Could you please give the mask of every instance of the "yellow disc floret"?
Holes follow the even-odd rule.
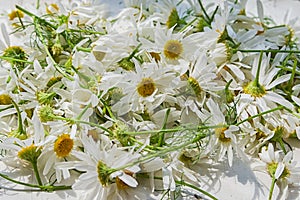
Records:
[[[141,82],[139,83],[137,87],[137,91],[140,96],[145,97],[151,96],[154,92],[156,88],[155,85],[155,84],[152,78],[143,78]]]
[[[63,134],[59,136],[58,137],[54,144],[54,151],[58,157],[64,158],[65,157],[69,155],[73,148],[74,143],[73,139],[71,139],[69,134]]]
[[[163,50],[165,57],[172,60],[176,60],[176,59],[180,58],[180,57],[183,52],[183,46],[181,42],[177,40],[169,40],[165,43],[164,48],[164,50]]]

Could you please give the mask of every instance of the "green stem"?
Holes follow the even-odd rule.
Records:
[[[235,50],[237,51],[249,53],[265,52],[266,53],[300,53],[300,51],[298,50],[282,50],[271,49],[267,50]]]
[[[26,186],[35,188],[39,188],[39,186],[37,185],[26,183],[19,181],[13,179],[8,176],[1,173],[0,172],[0,177],[1,177],[9,181],[17,184]]]
[[[92,50],[92,48],[86,48],[78,46],[75,48],[79,51],[86,52],[90,53]]]
[[[108,133],[111,135],[113,134],[110,130],[98,124],[97,124],[90,122],[80,120],[74,119],[75,122],[89,125],[95,127],[99,128]]]
[[[43,184],[40,177],[37,165],[37,162],[32,162],[33,169],[35,174],[35,176],[39,185],[42,186]]]
[[[25,135],[26,137],[26,133],[23,127],[22,119],[21,114],[21,112],[17,104],[11,99],[11,101],[17,112],[18,122],[18,133],[21,135]]]
[[[187,24],[179,30],[179,32],[183,32],[185,30],[194,23],[197,19],[198,18],[195,18]]]
[[[18,5],[16,5],[16,8],[26,14],[34,19],[36,19],[46,24],[52,28],[55,29],[56,29],[58,28],[44,19],[41,18],[27,10],[22,7]]]
[[[116,120],[116,118],[110,108],[105,101],[106,100],[104,100],[101,98],[99,98],[101,102],[105,108],[108,113],[111,119],[112,118],[114,120]]]
[[[297,75],[300,75],[300,71],[296,71],[298,70],[294,71],[294,69],[292,68],[281,66],[276,66],[276,67],[284,70],[285,71],[291,72]],[[292,80],[291,78],[290,80]]]
[[[217,6],[212,15],[212,16],[209,21],[209,24],[211,24],[214,19],[215,16],[219,8],[219,6]]]
[[[11,57],[0,56],[0,59],[10,61],[21,62],[31,64],[33,64],[33,62],[25,60],[13,58]]]
[[[273,112],[277,110],[280,110],[284,108],[283,106],[279,106],[273,109],[268,110],[255,115],[253,115],[244,120],[241,121],[236,124],[236,126],[238,126],[243,123],[253,119],[257,117],[259,117],[266,114]]]
[[[56,116],[55,115],[51,116],[53,119],[65,121],[71,123],[80,123],[89,125],[95,127],[99,128],[106,132],[110,134],[113,134],[110,130],[98,124],[91,122],[81,120],[72,118],[67,118],[59,116]]]
[[[287,151],[284,145],[283,139],[281,138],[278,140],[277,141],[279,142],[280,146],[282,149],[285,155],[286,153],[287,155]]]
[[[188,130],[193,131],[197,131],[206,129],[210,129],[221,128],[228,127],[228,125],[216,125],[214,126],[204,126],[186,127],[178,127],[170,129],[156,130],[147,131],[131,132],[124,132],[124,134],[129,135],[135,135],[152,134],[156,134],[161,132],[166,133],[172,133],[180,131],[184,131]]]
[[[198,2],[204,14],[208,21],[206,22],[209,24],[211,23],[209,23],[211,20],[204,7],[201,0],[198,0]]]
[[[85,107],[76,118],[76,120],[80,120],[81,118],[88,109],[89,108],[91,107],[91,103],[89,103],[89,104],[85,106]]]
[[[272,196],[275,185],[275,184],[277,180],[275,177],[275,175],[273,175],[272,180],[271,187],[269,192],[269,196],[268,200],[272,200]]]
[[[33,188],[38,188],[41,190],[35,190],[21,189],[5,188],[7,189],[17,191],[25,191],[23,192],[32,191],[37,192],[46,191],[48,192],[62,190],[68,190],[72,189],[72,186],[68,186],[62,185],[58,186],[48,185],[39,185],[31,184],[19,181],[13,179],[8,176],[1,173],[0,172],[0,177],[1,177],[11,182],[21,185]]]
[[[259,77],[261,66],[263,54],[262,50],[260,53],[260,54],[258,66],[255,79],[254,78],[254,82],[253,80],[255,86],[258,87],[260,86],[259,81]]]
[[[165,134],[164,132],[160,132],[159,135],[158,144],[159,148],[160,146],[161,148],[164,143],[164,138]],[[170,112],[170,108],[168,108],[166,112],[163,124],[162,130],[166,129],[167,122]]]
[[[214,200],[216,200],[218,199],[211,194],[206,191],[201,189],[197,187],[182,180],[180,181],[175,181],[176,184],[183,185],[191,188],[209,197]]]

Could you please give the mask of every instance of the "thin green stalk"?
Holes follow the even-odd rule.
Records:
[[[108,133],[111,135],[113,134],[112,131],[111,131],[108,129],[98,124],[97,124],[90,122],[79,120],[74,119],[75,122],[89,125],[95,127],[99,128]]]
[[[160,132],[159,135],[158,144],[156,144],[160,147],[162,147],[163,143],[164,145],[164,141],[165,133],[164,132]],[[163,124],[162,130],[166,129],[167,122],[170,112],[170,108],[168,108],[166,112]]]
[[[195,18],[187,24],[179,30],[179,32],[183,32],[185,30],[194,23],[197,19],[198,18]]]
[[[105,101],[101,98],[99,98],[104,107],[108,113],[111,119],[112,118],[114,121],[116,118],[110,108]]]
[[[1,177],[13,183],[14,183],[25,186],[33,188],[38,188],[41,190],[30,190],[28,191],[33,191],[38,192],[45,191],[49,192],[63,190],[68,190],[72,189],[72,186],[68,186],[62,185],[58,186],[48,185],[39,185],[31,184],[19,181],[13,179],[8,176],[1,173],[0,172],[0,177]],[[25,192],[29,190],[27,189],[11,189],[9,190],[13,190],[24,191]],[[7,189],[9,189],[8,187]]]
[[[212,16],[209,21],[209,24],[211,24],[214,19],[215,16],[219,8],[219,6],[217,6],[212,15]]]
[[[292,90],[294,79],[296,72],[296,68],[298,63],[296,58],[295,60],[294,58],[294,62],[290,79],[288,83],[288,87],[287,87],[291,93]]]
[[[201,0],[198,0],[198,2],[204,14],[208,21],[207,22],[209,25],[210,23],[209,24],[210,21],[211,20],[204,7]]]
[[[275,175],[272,176],[272,180],[271,187],[269,192],[269,196],[268,200],[272,200],[272,196],[275,185],[275,184],[277,180],[275,177]]]
[[[25,60],[13,58],[11,57],[0,56],[0,59],[10,61],[20,62],[24,63],[33,64],[33,62]]]
[[[257,50],[259,49],[255,50],[256,49],[252,50],[235,50],[237,51],[249,53],[256,53],[260,52],[271,53],[300,53],[300,51],[298,50],[278,50],[274,49],[264,50]]]
[[[89,103],[89,104],[85,106],[85,107],[76,118],[76,120],[80,120],[81,118],[88,109],[89,108],[91,107],[91,103]]]
[[[285,71],[291,72],[295,74],[296,75],[300,75],[300,71],[296,71],[298,70],[294,71],[294,69],[292,68],[281,66],[276,66],[276,67],[284,70]]]
[[[65,121],[71,123],[80,123],[89,125],[95,127],[99,128],[106,132],[110,134],[112,134],[112,132],[108,129],[98,124],[91,122],[81,120],[72,118],[67,118],[59,116],[56,116],[54,115],[50,117],[54,118],[53,119]]]
[[[273,109],[268,110],[255,115],[253,115],[244,120],[241,121],[236,124],[236,126],[238,126],[243,123],[253,119],[257,117],[263,116],[263,115],[274,112],[275,111],[280,110],[284,108],[284,106],[279,106]]]
[[[21,114],[21,112],[17,104],[11,99],[11,101],[17,112],[18,122],[18,128],[17,132],[21,135],[26,135],[26,133],[23,127],[22,119]]]
[[[259,81],[259,77],[261,66],[263,54],[263,53],[261,50],[259,59],[258,68],[256,74],[256,76],[254,80],[254,84],[257,88],[258,87],[260,86]]]
[[[213,126],[202,126],[184,127],[179,127],[181,126],[174,128],[169,129],[155,130],[144,131],[134,132],[126,132],[123,134],[130,135],[135,135],[152,134],[156,134],[160,132],[167,133],[173,133],[175,132],[188,130],[193,131],[197,131],[201,130],[210,129],[221,128],[228,127],[228,125],[217,125]]]
[[[86,48],[78,46],[76,47],[77,51],[88,52],[89,54],[92,50],[92,48]]]
[[[175,183],[181,185],[189,187],[209,197],[214,200],[219,200],[211,194],[204,190],[203,190],[200,188],[186,182],[182,180],[180,181],[175,181]]]
[[[37,162],[32,162],[32,164],[35,176],[39,185],[42,186],[43,184],[40,177],[37,165]]]
[[[1,177],[9,181],[17,184],[26,186],[35,188],[39,188],[41,186],[37,185],[31,184],[19,181],[13,179],[8,176],[1,173],[0,172],[0,177]]]
[[[38,20],[46,24],[52,28],[55,29],[56,29],[58,28],[54,25],[50,23],[44,19],[43,19],[27,10],[24,8],[18,5],[16,5],[16,8],[29,16],[36,20]]]
[[[285,155],[286,153],[287,155],[287,151],[284,145],[283,139],[282,138],[276,141],[278,141],[280,145],[280,146],[282,149]]]

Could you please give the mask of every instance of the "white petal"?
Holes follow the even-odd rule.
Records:
[[[245,78],[243,71],[241,70],[237,67],[237,66],[230,64],[225,65],[232,70],[231,71],[239,78],[237,79],[244,80]]]
[[[282,162],[279,162],[276,169],[275,174],[275,178],[278,179],[281,175],[284,170],[285,166]]]
[[[297,97],[292,95],[291,97],[294,102],[299,106],[300,106],[300,98]]]
[[[126,184],[131,187],[137,187],[138,185],[138,181],[137,183],[136,179],[131,176],[124,173],[123,174],[123,175],[118,177]]]
[[[286,75],[281,76],[275,80],[270,84],[266,86],[267,91],[268,90],[271,89],[277,85],[287,81],[290,79],[290,74],[286,74]]]
[[[272,92],[269,91],[265,96],[265,98],[269,100],[284,106],[292,110],[294,109],[294,107],[292,103],[291,103],[280,95],[276,93]]]
[[[275,161],[274,147],[273,146],[270,142],[268,146],[268,154],[269,156],[272,161]]]
[[[283,161],[284,163],[288,163],[292,160],[293,154],[293,153],[294,152],[290,151],[284,156]]]
[[[257,10],[260,21],[263,22],[264,20],[264,14],[263,5],[261,1],[259,0],[257,0]]]
[[[8,33],[6,29],[6,27],[2,22],[1,27],[1,29],[2,35],[4,39],[7,46],[10,46],[10,41]]]

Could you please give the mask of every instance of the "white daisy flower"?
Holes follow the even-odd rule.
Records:
[[[240,131],[239,127],[234,125],[230,125],[228,126],[224,115],[221,111],[219,105],[215,103],[211,98],[207,100],[206,104],[210,112],[207,119],[209,123],[209,125],[214,126],[219,126],[221,127],[217,128],[214,129],[214,133],[209,141],[207,152],[211,153],[216,152],[216,156],[215,159],[219,161],[220,160],[227,154],[227,158],[228,160],[229,166],[232,166],[233,160],[233,152],[234,150],[237,154],[239,156],[246,161],[248,160],[246,156],[238,144],[239,142],[237,137],[236,136],[239,131]]]
[[[268,147],[263,148],[261,152],[260,154],[259,152],[259,157],[262,162],[258,164],[253,168],[256,170],[260,170],[268,173],[272,178],[273,179],[275,179],[276,183],[279,187],[281,194],[280,193],[281,199],[287,199],[289,194],[288,193],[288,187],[290,184],[297,183],[300,177],[300,168],[298,164],[294,159],[293,161],[293,152],[291,151],[290,150],[287,154],[283,155],[281,151],[276,151],[271,143],[269,143]]]
[[[98,142],[95,142],[93,138],[83,135],[82,140],[84,152],[74,152],[74,156],[80,161],[74,161],[59,163],[55,164],[58,169],[75,169],[83,172],[72,186],[74,191],[81,190],[85,191],[82,195],[83,198],[88,199],[107,199],[109,194],[111,196],[111,189],[113,186],[117,190],[113,196],[114,197],[124,194],[129,195],[129,193],[120,192],[120,190],[125,190],[128,188],[135,188],[139,185],[134,176],[140,169],[137,165],[133,164],[141,155],[128,151],[119,149],[103,136]],[[130,193],[130,199],[134,198],[135,193]]]
[[[255,58],[251,72],[252,80],[251,82],[251,78],[248,83],[243,87],[243,91],[240,95],[236,96],[237,102],[237,112],[240,117],[241,115],[241,120],[246,119],[243,117],[248,117],[250,112],[252,116],[258,113],[258,112],[262,112],[278,107],[279,104],[289,109],[294,110],[294,106],[279,93],[281,92],[274,92],[273,90],[276,86],[289,80],[290,78],[290,74],[283,75],[277,78],[276,77],[279,70],[278,68],[272,67],[269,66],[270,60],[270,55],[267,57],[264,55],[260,62],[259,56]]]
[[[142,112],[146,111],[150,113],[156,108],[164,102],[174,103],[176,100],[170,95],[174,95],[174,91],[172,88],[172,82],[175,77],[175,73],[170,72],[170,68],[166,67],[161,67],[154,63],[146,63],[140,66],[138,63],[135,63],[136,72],[128,72],[118,84],[117,86],[121,89],[124,96],[119,100],[116,104],[112,105],[112,110],[118,113],[118,115],[124,115],[130,111],[135,112]]]

